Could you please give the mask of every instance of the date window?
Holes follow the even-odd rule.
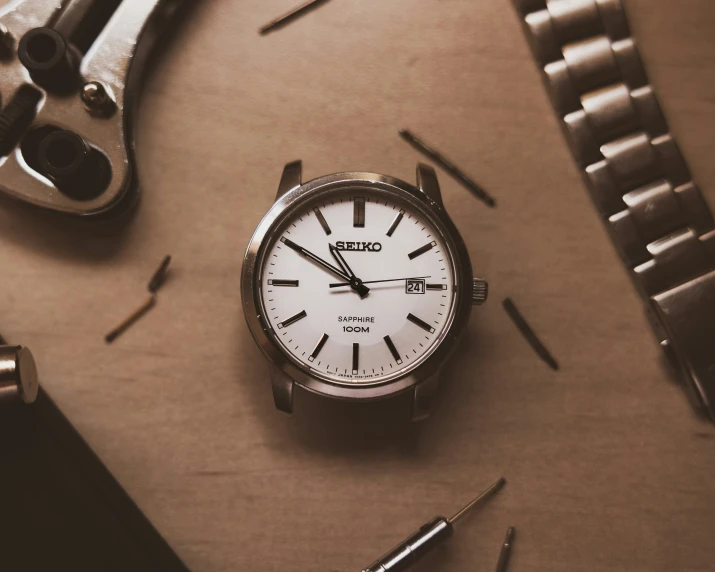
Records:
[[[422,279],[406,279],[406,294],[425,294],[425,281]]]

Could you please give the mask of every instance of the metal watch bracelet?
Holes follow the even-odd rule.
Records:
[[[514,0],[552,101],[593,200],[647,308],[648,315],[663,350],[681,376],[690,395],[715,421],[715,225],[712,213],[692,179],[687,166],[669,130],[630,33],[627,19],[621,0]]]

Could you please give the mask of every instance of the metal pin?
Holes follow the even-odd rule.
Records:
[[[317,8],[321,5],[326,3],[330,0],[309,0],[308,2],[273,20],[259,29],[259,33],[263,35],[280,28],[288,24],[294,20]]]
[[[448,519],[450,524],[453,524],[465,515],[473,508],[482,501],[498,491],[506,482],[506,478],[502,477],[494,483],[455,514],[452,518]]]
[[[502,303],[504,308],[516,326],[540,358],[550,366],[556,372],[559,368],[559,364],[549,351],[537,336],[510,298],[505,298]]]
[[[440,166],[472,193],[476,197],[492,208],[496,206],[496,201],[483,188],[445,157],[439,152],[432,148],[405,128],[399,131],[400,136],[414,147]]]
[[[159,267],[154,274],[151,279],[148,286],[148,290],[154,295],[164,283],[168,275],[168,268],[170,264],[171,260],[171,256],[167,255],[163,260]]]
[[[156,295],[152,294],[143,304],[114,329],[104,337],[107,344],[111,343],[151,309],[156,303]]]
[[[515,530],[514,526],[510,526],[507,531],[502,547],[500,551],[498,562],[496,568],[496,572],[506,572],[509,560],[511,549],[512,541],[514,536]]]

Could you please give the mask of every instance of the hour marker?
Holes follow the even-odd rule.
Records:
[[[290,280],[272,279],[268,279],[268,285],[276,286],[297,287],[299,286],[299,280]]]
[[[400,210],[398,214],[395,218],[391,225],[386,234],[389,237],[391,237],[404,216],[404,210]]]
[[[359,347],[360,347],[359,343],[353,343],[352,364],[352,371],[353,375],[357,375],[359,366]]]
[[[389,335],[383,338],[391,353],[393,357],[396,361],[398,365],[402,365],[402,361],[400,355],[391,339]]]
[[[411,260],[427,252],[436,246],[436,242],[433,241],[425,245],[412,252],[408,255],[410,260]]]
[[[434,333],[435,329],[425,322],[411,313],[408,313],[407,318],[409,321],[430,333]]]
[[[307,316],[305,309],[299,313],[289,318],[278,324],[278,328],[281,329],[285,327],[289,326]]]
[[[426,289],[429,290],[435,290],[439,291],[448,289],[446,284],[426,284]]]
[[[319,208],[314,208],[314,212],[321,226],[327,235],[330,235],[332,231],[331,230],[327,222]]]
[[[354,217],[353,226],[356,227],[363,228],[365,225],[365,197],[354,197]]]
[[[313,362],[320,352],[329,338],[328,334],[324,333],[317,343],[313,351],[308,359],[311,362]]]

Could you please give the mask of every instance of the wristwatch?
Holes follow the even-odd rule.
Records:
[[[470,259],[463,240],[444,209],[436,174],[431,167],[420,164],[417,169],[417,187],[389,176],[359,172],[328,175],[303,184],[301,161],[286,164],[274,205],[260,222],[247,248],[242,269],[242,298],[244,313],[252,335],[268,360],[276,408],[291,413],[295,386],[329,397],[348,400],[375,400],[409,391],[412,397],[412,419],[426,418],[442,367],[467,325],[472,305],[486,301],[487,281],[473,278]]]
[[[602,217],[630,275],[646,305],[648,316],[663,350],[682,378],[690,396],[715,420],[715,227],[713,216],[695,183],[669,130],[633,41],[621,0],[514,0],[556,111],[596,207]]]

